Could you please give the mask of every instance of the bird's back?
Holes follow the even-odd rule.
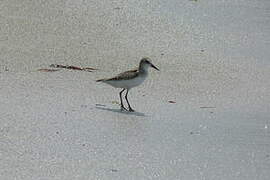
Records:
[[[116,77],[101,79],[95,81],[97,82],[101,82],[112,81],[127,80],[134,78],[139,74],[137,69],[133,70],[131,70],[123,72],[115,76]]]

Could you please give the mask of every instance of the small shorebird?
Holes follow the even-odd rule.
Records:
[[[134,111],[131,107],[128,100],[127,96],[130,89],[134,87],[138,86],[145,80],[148,75],[148,68],[151,67],[159,71],[159,69],[153,65],[150,61],[150,60],[151,59],[146,57],[141,59],[140,63],[138,68],[133,70],[127,71],[119,74],[114,77],[110,78],[102,79],[97,80],[96,82],[102,82],[110,85],[116,88],[122,88],[122,89],[119,94],[120,96],[121,106],[121,110],[127,110],[125,107],[124,107],[122,98],[122,94],[126,89],[126,93],[125,98],[127,102],[129,110],[128,108],[128,112],[129,111],[133,112]]]

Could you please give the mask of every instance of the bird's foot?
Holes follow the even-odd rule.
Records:
[[[129,112],[133,112],[136,111],[131,108],[129,108]]]
[[[123,106],[121,106],[121,111],[129,111]]]

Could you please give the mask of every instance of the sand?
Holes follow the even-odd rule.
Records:
[[[270,2],[266,0],[224,1],[207,0],[189,1],[168,1],[102,0],[98,1],[86,0],[53,0],[49,1],[11,0],[1,0],[0,5],[0,174],[0,179],[41,180],[50,179],[132,179],[158,179],[162,180],[219,179],[268,180],[270,176],[270,114],[270,70],[269,31],[270,27],[269,14]],[[126,70],[136,67],[143,56],[148,56],[161,71],[150,70],[149,77],[144,84],[131,90],[129,96],[131,105],[137,111],[133,113],[119,111],[119,90],[104,84],[96,83],[96,79],[108,77]],[[98,70],[91,72],[62,69],[54,72],[41,72],[39,68],[49,68],[50,64],[58,64],[97,68]]]

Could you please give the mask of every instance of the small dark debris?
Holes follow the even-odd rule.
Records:
[[[193,133],[195,132],[190,132],[191,135],[195,134]]]
[[[266,158],[269,158],[270,156],[268,153],[266,156]]]
[[[64,112],[65,115],[67,115],[67,112]]]
[[[92,72],[92,70],[97,70],[97,69],[89,67],[84,68],[75,66],[70,65],[72,66],[66,65],[52,64],[51,63],[50,67],[55,68],[62,68],[66,69],[75,70],[85,71]]]
[[[211,111],[210,114],[211,112],[211,114],[215,112]]]
[[[206,51],[202,49],[201,52],[202,52]]]
[[[113,8],[116,10],[120,10],[122,8],[118,7]]]
[[[111,169],[111,172],[118,172],[118,170],[116,169]]]
[[[56,133],[57,134],[59,134],[58,130]]]
[[[161,53],[161,56],[165,55],[163,54],[165,53]]]
[[[94,68],[89,67],[85,67],[87,68],[83,68],[83,70],[99,70]]]
[[[38,71],[43,72],[55,72],[60,70],[55,69],[51,69],[41,68],[43,69],[38,69]]]
[[[85,145],[87,144],[82,144],[83,147],[87,146]]]
[[[170,103],[177,103],[174,101],[170,101],[172,100],[168,101]]]

